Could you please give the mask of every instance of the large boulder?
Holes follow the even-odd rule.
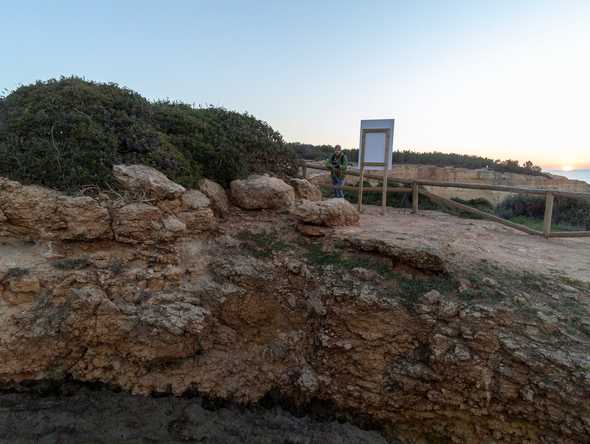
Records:
[[[183,208],[192,210],[196,210],[210,207],[210,200],[205,194],[198,190],[191,189],[184,193],[181,198]]]
[[[86,196],[72,197],[38,186],[24,186],[17,182],[0,179],[0,232],[26,239],[63,240],[86,240],[111,238],[110,217],[108,210],[100,205],[97,200]]]
[[[294,204],[295,198],[294,188],[289,185],[280,179],[264,175],[265,176],[251,176],[244,180],[235,180],[231,182],[231,196],[236,205],[244,209],[282,209],[291,207]]]
[[[159,199],[170,199],[177,198],[185,192],[185,188],[171,180],[162,173],[151,167],[143,165],[114,165],[113,172],[115,178],[125,189],[135,192],[143,192],[152,197]]]
[[[297,199],[304,199],[312,201],[320,201],[322,198],[321,190],[317,185],[313,184],[306,179],[292,178],[289,183],[294,187],[295,194]]]
[[[359,214],[355,207],[344,199],[338,198],[334,198],[323,201],[315,202],[304,200],[296,207],[292,210],[292,214],[301,222],[307,224],[327,226],[331,227],[353,225],[359,223]]]
[[[208,179],[203,179],[199,185],[199,190],[209,198],[211,207],[217,216],[224,217],[229,213],[229,202],[227,194],[222,186],[215,182]]]

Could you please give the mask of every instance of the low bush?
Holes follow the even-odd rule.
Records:
[[[169,102],[151,102],[135,92],[112,83],[98,83],[71,76],[20,87],[0,100],[0,175],[26,183],[38,184],[66,191],[77,191],[89,185],[104,189],[115,186],[111,165],[119,163],[140,163],[152,166],[183,185],[193,187],[203,175],[226,185],[235,178],[241,178],[253,173],[268,171],[278,175],[295,173],[296,165],[294,151],[286,146],[280,134],[265,123],[249,115],[218,108],[195,108],[185,104]]]
[[[554,205],[552,220],[554,224],[586,230],[590,230],[590,200],[586,199],[579,199],[560,197],[556,197]],[[512,219],[523,217],[540,220],[544,219],[545,205],[545,198],[538,196],[515,195],[508,198],[503,201],[497,206],[496,211],[497,215],[506,219]]]

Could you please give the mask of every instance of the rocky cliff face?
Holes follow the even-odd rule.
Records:
[[[302,407],[318,401],[330,404],[332,412],[352,420],[363,418],[381,427],[386,437],[414,443],[448,439],[458,442],[587,442],[590,431],[590,326],[587,322],[590,288],[582,282],[559,283],[539,275],[517,275],[497,264],[458,270],[432,249],[402,247],[393,242],[327,235],[320,241],[308,239],[294,229],[295,222],[289,212],[229,210],[224,220],[216,220],[205,200],[185,195],[195,190],[131,202],[69,197],[3,180],[0,184],[1,238],[0,252],[0,383],[5,390],[20,390],[30,382],[71,380],[104,383],[139,395],[198,393],[205,397],[254,404],[270,394]]]
[[[511,173],[502,173],[489,170],[431,166],[427,165],[395,164],[389,176],[404,179],[414,179],[438,181],[509,186],[527,188],[557,190],[575,192],[590,192],[590,184],[579,180],[572,180],[562,176],[548,174],[541,176],[535,176]],[[427,187],[430,191],[447,198],[460,198],[466,200],[484,198],[494,205],[498,204],[512,193],[486,190],[470,190],[455,188]],[[330,185],[329,176],[318,176],[313,180],[327,186]],[[356,183],[359,179],[351,177],[346,179],[351,183]]]

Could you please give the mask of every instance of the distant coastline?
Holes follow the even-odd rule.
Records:
[[[548,170],[546,171],[552,174],[568,177],[568,179],[581,180],[586,182],[590,184],[590,169],[582,169],[578,170],[565,171],[561,170]]]

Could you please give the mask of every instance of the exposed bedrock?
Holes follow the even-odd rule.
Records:
[[[498,266],[492,269],[455,270],[447,268],[440,254],[358,239],[343,243],[328,235],[320,241],[311,241],[297,232],[290,214],[233,211],[216,230],[184,230],[171,237],[161,237],[165,224],[153,209],[146,217],[136,217],[132,226],[156,226],[138,233],[129,227],[127,237],[92,241],[27,240],[14,234],[0,241],[0,384],[6,388],[33,380],[75,380],[111,384],[136,394],[167,393],[177,396],[189,392],[250,405],[273,393],[300,406],[318,400],[331,403],[336,410],[368,418],[387,430],[386,436],[408,442],[439,438],[463,442],[587,442],[590,431],[590,327],[587,323],[589,288],[573,281],[565,288],[539,276],[527,283]],[[180,203],[176,213],[157,203],[154,207],[165,215],[177,217],[184,211],[201,211]]]

